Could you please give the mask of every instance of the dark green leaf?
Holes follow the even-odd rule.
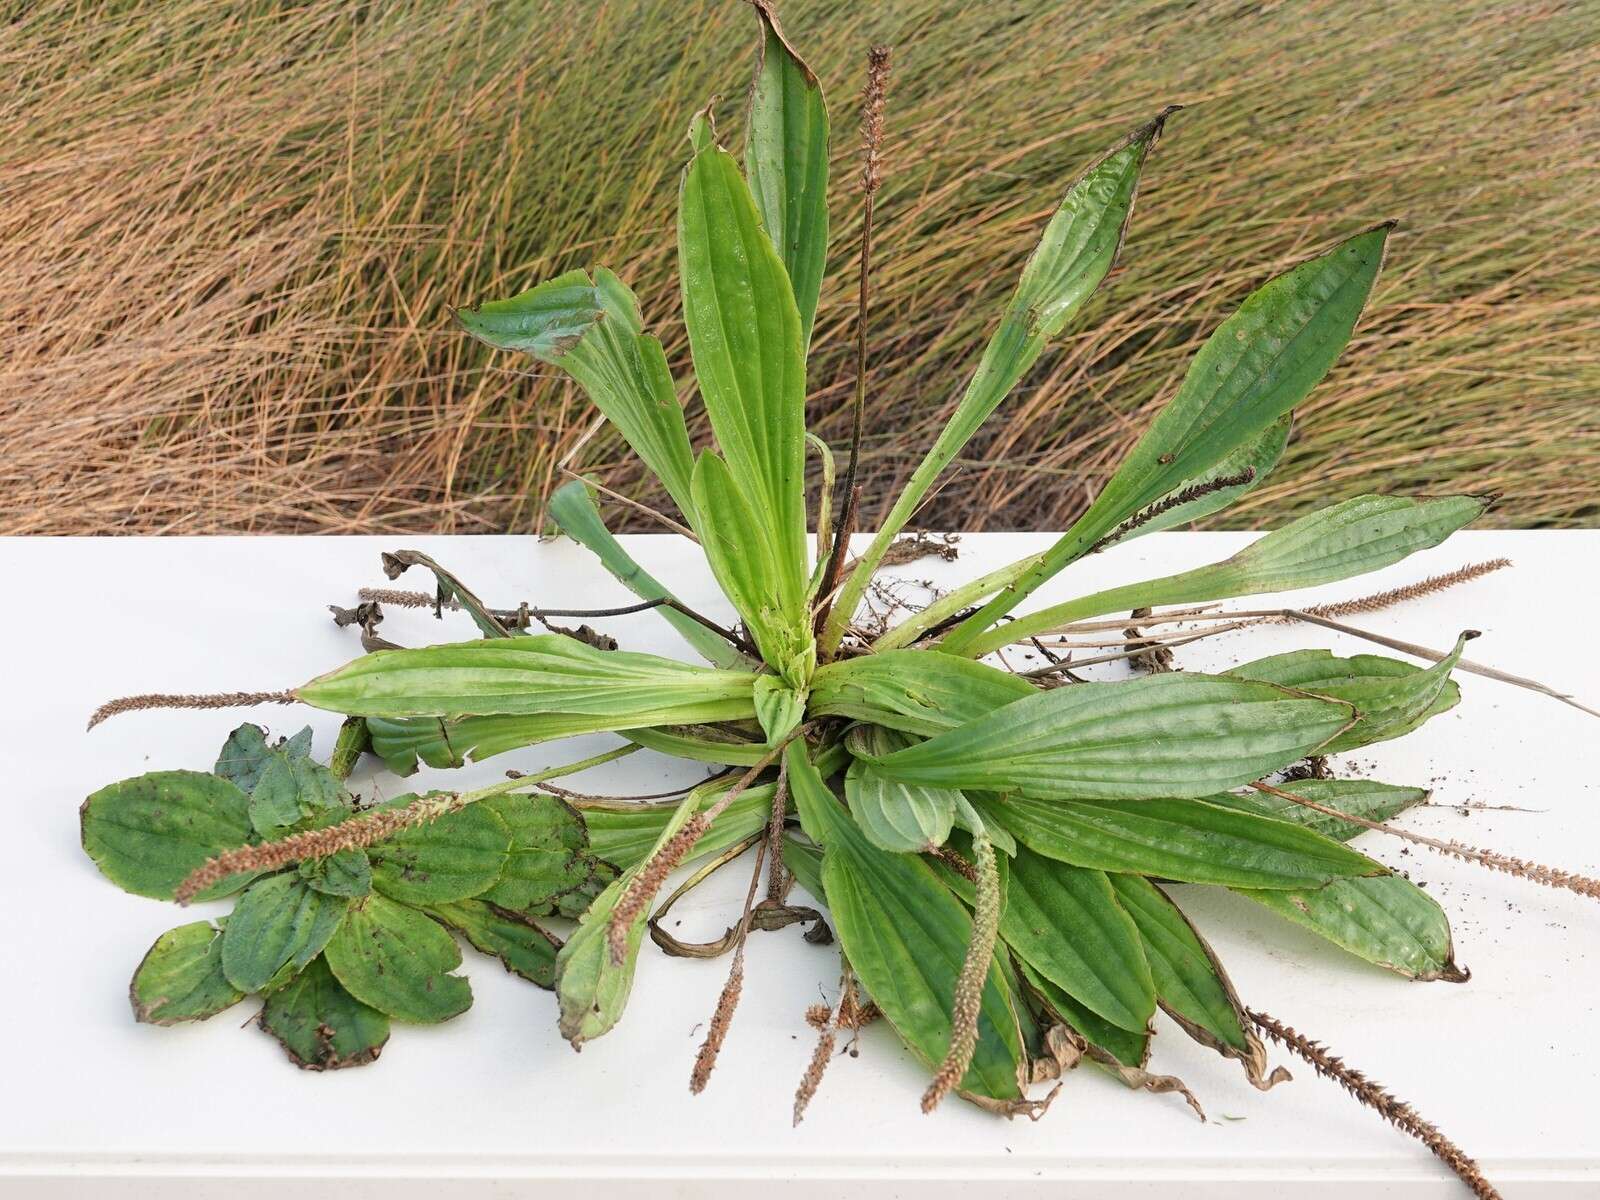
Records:
[[[260,991],[285,967],[297,972],[322,952],[344,919],[350,900],[309,888],[290,872],[255,881],[247,888],[229,918],[222,941],[222,967],[229,982],[245,993]]]
[[[1000,934],[1020,958],[1103,1018],[1130,1032],[1144,1031],[1154,1012],[1157,997],[1135,924],[1123,910],[1104,872],[1079,868],[1020,849],[1011,862],[1010,886]]]
[[[318,957],[293,979],[267,996],[259,1022],[262,1028],[280,1042],[292,1061],[303,1069],[318,1071],[363,1065],[376,1059],[389,1038],[389,1017],[355,999],[333,975],[323,957]]]
[[[1385,821],[1428,798],[1426,789],[1390,785],[1362,780],[1306,779],[1283,784],[1282,789],[1327,807],[1372,821]],[[1304,825],[1328,837],[1345,842],[1366,830],[1361,825],[1324,814],[1269,793],[1251,792],[1243,794],[1222,793],[1206,798],[1208,803],[1235,808]]]
[[[333,813],[347,816],[348,808],[340,782],[328,768],[302,755],[291,754],[281,749],[267,751],[268,756],[250,793],[250,816],[253,828],[264,837],[270,839],[308,819],[314,823]]]
[[[491,801],[482,801],[425,824],[412,826],[369,849],[374,887],[389,898],[408,905],[438,904],[474,896],[494,888],[507,864],[512,837],[509,827],[491,807]],[[418,798],[409,794],[392,799],[384,808],[403,808]]]
[[[437,1023],[464,1012],[473,1002],[468,980],[450,973],[461,964],[461,953],[453,938],[433,921],[418,912],[375,893],[352,904],[347,917],[324,951],[328,966],[341,985],[359,1001],[394,1018],[419,1023]]]
[[[244,993],[230,985],[222,969],[221,930],[207,921],[199,921],[171,929],[157,939],[137,968],[130,987],[130,1000],[137,1021],[161,1025],[208,1018],[242,999]]]
[[[1199,801],[1179,799],[1051,801],[1011,796],[976,800],[985,817],[1007,826],[1020,842],[1042,855],[1084,867],[1192,882],[1276,889],[1315,887],[1344,876],[1383,874],[1384,867],[1343,845],[1296,824]]]
[[[1255,438],[1243,444],[1200,475],[1184,481],[1149,506],[1157,513],[1120,539],[1125,541],[1158,531],[1177,528],[1224,509],[1259,486],[1280,460],[1292,430],[1294,414],[1286,413]],[[1248,473],[1248,480],[1223,487],[1213,487],[1217,481],[1236,478]],[[1203,493],[1186,500],[1178,499],[1191,489]]]
[[[1314,890],[1278,891],[1236,890],[1280,915],[1362,958],[1414,979],[1464,981],[1468,976],[1454,963],[1452,940],[1447,917],[1438,903],[1406,879],[1394,874],[1375,878],[1340,879]]]
[[[951,1037],[951,1006],[974,923],[966,908],[917,856],[887,853],[870,844],[829,790],[798,744],[791,744],[787,757],[789,783],[806,829],[818,836],[824,847],[822,880],[830,910],[850,964],[907,1046],[931,1069],[943,1059]],[[997,965],[991,967],[982,998],[977,1049],[962,1084],[964,1090],[999,1099],[1019,1097],[1018,1068],[1022,1053],[1015,1015],[1002,973]]]
[[[482,901],[469,899],[426,907],[426,911],[437,919],[460,932],[479,951],[499,958],[508,971],[549,990],[555,987],[556,955],[562,943],[531,919]]]
[[[179,884],[212,856],[250,841],[252,836],[247,797],[235,784],[213,775],[188,771],[154,772],[108,786],[88,797],[80,811],[83,848],[107,877],[130,893],[170,900]],[[235,892],[254,875],[244,874],[228,878],[196,898],[212,899]]]
[[[303,861],[297,869],[298,877],[311,888],[330,895],[359,898],[368,894],[373,886],[370,859],[364,850],[356,848],[341,851],[325,858]]]
[[[215,774],[234,783],[247,794],[254,789],[264,769],[279,757],[306,758],[311,753],[313,732],[310,726],[305,727],[292,737],[273,745],[268,742],[265,730],[255,724],[245,723],[236,728],[225,742],[214,767]]]
[[[1025,960],[1019,960],[1019,966],[1024,978],[1043,1000],[1055,1018],[1066,1024],[1093,1046],[1098,1046],[1126,1067],[1141,1068],[1148,1059],[1150,1036],[1148,1029],[1133,1031],[1123,1029],[1099,1016],[1078,1002],[1063,989],[1030,966]]]
[[[1298,695],[1275,686],[1191,673],[1153,675],[1118,683],[1088,683],[1033,693],[953,730],[873,761],[884,775],[910,783],[991,791],[1013,790],[1041,798],[1196,796],[1246,783],[1305,756],[1350,725],[1354,713],[1347,704]]]
[[[582,818],[564,801],[550,794],[493,796],[472,807],[483,807],[498,817],[510,834],[509,852],[498,878],[481,898],[502,908],[520,913],[548,912],[555,899],[581,886],[595,873],[596,865],[588,852],[588,841]]]

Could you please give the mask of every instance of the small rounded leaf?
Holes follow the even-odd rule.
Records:
[[[512,836],[504,821],[491,809],[480,802],[426,824],[409,827],[396,836],[370,848],[373,887],[392,899],[411,905],[445,903],[477,895],[495,886],[506,866]],[[398,798],[386,807],[403,807],[417,798],[409,795]]]
[[[153,772],[111,785],[90,795],[80,810],[83,847],[107,877],[131,893],[161,899],[172,899],[177,886],[193,871],[219,852],[247,843],[252,834],[246,795],[233,783],[209,774],[190,771]],[[253,876],[245,874],[228,878],[196,898],[213,899],[235,891]]]
[[[320,956],[285,986],[267,996],[259,1023],[262,1029],[279,1040],[292,1061],[303,1069],[318,1071],[363,1065],[376,1059],[389,1038],[390,1026],[389,1017],[355,999],[336,979]]]
[[[281,873],[253,883],[242,896],[229,920],[222,941],[222,963],[227,979],[245,993],[263,990],[286,966],[291,972],[300,970],[316,957],[335,933],[349,905],[348,899],[312,889],[292,873]]]
[[[137,1021],[161,1025],[208,1018],[242,1000],[244,993],[230,985],[221,968],[221,931],[208,921],[199,921],[171,929],[157,939],[138,966],[130,985],[130,1001]]]
[[[357,999],[389,1016],[417,1023],[437,1023],[451,1018],[469,1007],[473,998],[467,979],[449,973],[461,964],[461,952],[452,936],[425,915],[376,893],[354,903],[324,952],[328,966],[341,985]]]

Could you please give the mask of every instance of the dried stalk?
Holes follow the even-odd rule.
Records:
[[[233,692],[213,694],[141,694],[114,699],[102,705],[93,712],[87,723],[87,729],[91,730],[106,719],[126,712],[157,709],[215,709],[252,706],[271,703],[288,705],[299,701],[292,689],[272,692]]]
[[[761,875],[766,846],[758,841],[755,862],[747,892],[738,929],[736,949],[728,978],[720,994],[705,1039],[700,1048],[691,1075],[689,1092],[696,1095],[704,1090],[712,1073],[742,992],[744,973],[744,957],[756,887]]]
[[[1500,1194],[1482,1174],[1476,1163],[1430,1122],[1421,1117],[1411,1105],[1400,1100],[1356,1069],[1348,1066],[1321,1044],[1311,1040],[1267,1014],[1246,1009],[1246,1015],[1270,1039],[1288,1049],[1312,1067],[1317,1074],[1335,1082],[1360,1103],[1371,1109],[1396,1128],[1420,1141],[1462,1180],[1480,1200],[1502,1200]]]

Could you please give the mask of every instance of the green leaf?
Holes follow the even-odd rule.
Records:
[[[754,686],[754,701],[757,718],[770,746],[777,744],[800,723],[805,713],[807,694],[803,689],[797,689],[773,676],[758,676]]]
[[[252,840],[247,797],[234,783],[210,774],[188,771],[153,772],[107,786],[88,797],[80,810],[82,846],[107,878],[133,894],[171,900],[178,885],[211,857]],[[205,901],[230,894],[254,877],[251,873],[233,876],[195,897]]]
[[[1266,1061],[1263,1049],[1247,1025],[1232,986],[1209,947],[1167,894],[1147,879],[1137,875],[1115,874],[1108,876],[1120,904],[1134,922],[1145,951],[1159,1003],[1194,1039],[1244,1063],[1252,1080],[1264,1084]]]
[[[1016,700],[1037,694],[1037,689],[1014,674],[982,663],[923,650],[894,650],[835,661],[820,668],[813,679],[809,707],[812,716],[841,716],[925,737],[952,730],[976,720]]]
[[[975,800],[987,820],[1000,822],[1033,851],[1077,866],[1192,882],[1275,889],[1316,887],[1342,876],[1383,874],[1386,868],[1353,850],[1300,825],[1191,799],[1047,801],[1015,796]]]
[[[394,901],[415,906],[438,904],[478,895],[495,886],[507,864],[513,836],[505,821],[494,811],[491,800],[484,800],[422,825],[414,825],[369,848],[374,888]],[[419,797],[407,793],[380,807],[387,809],[403,808]]]
[[[1391,785],[1362,780],[1307,779],[1281,785],[1282,789],[1330,808],[1369,820],[1382,822],[1427,799],[1429,792],[1425,789]],[[1207,798],[1207,802],[1293,822],[1310,828],[1330,838],[1346,841],[1365,831],[1363,826],[1324,814],[1269,793],[1222,793]]]
[[[1259,486],[1280,460],[1292,431],[1294,415],[1287,412],[1259,435],[1243,444],[1196,477],[1185,480],[1165,495],[1152,502],[1150,508],[1157,513],[1127,533],[1120,541],[1129,541],[1153,532],[1180,527],[1226,508]],[[1235,478],[1248,473],[1248,480],[1223,487],[1214,486],[1218,481]],[[1183,500],[1184,494],[1192,490],[1201,494]]]
[[[557,633],[507,639],[457,643],[414,649],[387,650],[368,654],[297,689],[296,696],[312,706],[355,715],[390,718],[513,715],[585,716],[605,719],[591,724],[597,729],[742,719],[753,716],[752,675],[689,665],[649,654],[599,650]]]
[[[312,750],[313,731],[308,724],[291,738],[281,740],[275,745],[268,743],[265,730],[255,724],[245,723],[234,729],[225,742],[213,769],[214,774],[235,784],[247,794],[254,789],[266,767],[280,757],[307,758]]]
[[[451,973],[461,963],[461,953],[453,938],[431,919],[416,911],[376,893],[352,904],[347,917],[325,949],[327,964],[335,978],[354,998],[388,1016],[416,1023],[434,1023],[449,1019],[470,1008],[472,997],[469,981]]]
[[[759,0],[753,5],[762,25],[762,41],[750,99],[744,160],[752,194],[761,220],[789,276],[800,320],[802,347],[808,345],[824,269],[827,245],[828,116],[820,82],[787,42],[767,1]]]
[[[321,953],[339,928],[351,903],[347,898],[311,889],[291,873],[281,873],[256,881],[247,888],[227,922],[222,941],[222,966],[228,982],[245,993],[263,990],[283,968],[298,971]]]
[[[622,731],[623,736],[641,746],[670,756],[717,764],[750,766],[761,760],[768,748],[764,740],[753,737],[740,737],[737,731],[711,725],[652,728],[639,728]]]
[[[822,877],[822,850],[810,841],[803,841],[790,834],[785,837],[782,854],[785,867],[805,891],[821,904],[827,903]]]
[[[641,600],[677,599],[629,555],[605,525],[586,482],[573,479],[554,491],[547,505],[547,516],[567,535],[594,553],[608,572]],[[730,669],[749,670],[754,664],[728,641],[699,622],[672,607],[662,606],[654,610],[702,656],[714,665]]]
[[[765,660],[789,683],[802,684],[809,676],[814,660],[814,646],[804,608],[804,598],[791,595],[776,553],[779,549],[760,506],[761,501],[738,482],[727,463],[709,451],[701,455],[694,474],[693,493],[702,515],[700,530],[704,552],[718,584],[740,614]]]
[[[959,793],[952,790],[901,783],[881,775],[866,761],[854,758],[846,773],[845,790],[851,812],[865,837],[880,849],[893,852],[918,853],[943,845],[951,833]],[[910,737],[880,727],[864,726],[852,731],[851,741],[875,755],[889,754],[911,743]]]
[[[302,861],[297,870],[297,875],[307,886],[329,895],[357,898],[367,895],[372,889],[372,875],[370,859],[363,849],[353,848],[340,851],[324,858]]]
[[[1213,333],[1195,357],[1176,396],[1163,409],[1082,517],[1030,568],[944,639],[947,651],[971,655],[978,635],[1120,524],[1185,482],[1209,471],[1238,448],[1254,440],[1299,403],[1333,365],[1349,339],[1377,277],[1390,224],[1359,235],[1267,282]]]
[[[849,963],[906,1045],[931,1069],[942,1060],[951,1039],[951,1011],[955,987],[974,925],[966,908],[917,856],[887,853],[872,845],[829,791],[802,748],[793,742],[787,752],[789,782],[805,828],[818,837],[824,847],[822,884]],[[1016,1019],[1000,967],[992,966],[982,996],[977,1049],[961,1086],[966,1091],[1003,1100],[1019,1096],[1018,1068],[1022,1053]]]
[[[702,398],[724,456],[731,488],[718,486],[710,494],[720,500],[734,494],[748,497],[746,513],[706,507],[701,476],[707,471],[705,454],[697,464],[694,491],[699,533],[708,544],[714,529],[736,518],[762,531],[761,546],[772,562],[770,583],[779,601],[772,619],[781,620],[795,649],[788,657],[767,660],[788,678],[790,658],[810,642],[804,489],[804,344],[800,320],[786,268],[761,225],[755,204],[734,159],[719,147],[708,146],[697,152],[684,177],[680,197],[678,232],[684,318]]]
[[[574,378],[666,488],[687,518],[695,519],[688,487],[693,460],[683,413],[659,340],[643,333],[637,301],[630,290],[611,271],[598,268],[593,284],[583,271],[568,272],[509,299],[455,312],[466,331],[497,348],[524,351],[567,372]]]
[[[1144,1031],[1153,1015],[1156,1002],[1154,986],[1135,924],[1121,907],[1104,872],[1079,868],[1021,849],[1011,861],[1008,899],[1001,923],[1001,936],[1020,958],[1101,1017],[1128,1031]]]
[[[449,718],[431,717],[407,718],[367,718],[372,750],[392,772],[403,777],[414,773],[420,763],[437,768],[455,768],[512,750],[587,733],[608,731],[614,722],[609,714],[547,714]]]
[[[611,914],[639,869],[635,864],[618,877],[594,901],[556,957],[556,975],[560,1032],[576,1049],[615,1026],[625,1008],[647,922],[648,904],[628,930],[627,951],[622,964],[613,963],[607,937]],[[651,851],[667,843],[698,810],[703,798],[702,789],[695,789],[680,803],[663,829]]]
[[[347,815],[349,810],[341,783],[328,768],[303,755],[290,754],[280,750],[268,750],[268,756],[250,793],[249,812],[253,828],[264,837],[270,839],[303,822],[317,822],[332,814]]]
[[[561,942],[529,918],[480,900],[469,900],[428,906],[425,911],[446,925],[462,933],[473,947],[483,953],[499,958],[508,971],[546,989],[555,987],[556,958]]]
[[[1305,756],[1350,725],[1353,711],[1345,704],[1294,694],[1276,686],[1191,673],[1154,675],[1118,683],[1086,683],[1040,692],[1015,701],[958,728],[873,761],[884,776],[912,783],[1019,793],[1042,798],[1196,796],[1246,783]]]
[[[1320,753],[1337,753],[1407,734],[1433,716],[1454,707],[1460,700],[1459,689],[1449,677],[1473,632],[1463,633],[1450,654],[1427,669],[1380,656],[1361,655],[1341,660],[1325,650],[1306,650],[1277,655],[1231,669],[1228,676],[1265,681],[1350,703],[1358,713],[1357,723],[1324,746]]]
[[[306,1070],[321,1071],[363,1065],[376,1060],[389,1037],[390,1025],[387,1015],[358,1001],[336,980],[323,957],[318,957],[293,979],[267,996],[258,1024],[279,1041],[294,1064]]]
[[[1082,1036],[1090,1045],[1099,1047],[1125,1066],[1140,1068],[1148,1061],[1150,1036],[1148,1028],[1138,1031],[1125,1030],[1106,1020],[1078,1002],[1062,988],[1036,970],[1026,960],[1018,959],[1018,965],[1026,982],[1040,997],[1056,1018]]]
[[[619,802],[580,800],[575,803],[588,830],[590,845],[595,856],[625,869],[641,863],[661,837],[662,831],[672,823],[684,801],[675,799],[658,802]],[[694,847],[693,858],[712,855],[740,842],[767,825],[776,785],[767,784],[750,787],[731,803]]]
[[[1010,302],[950,420],[907,483],[833,606],[823,644],[829,651],[836,647],[890,544],[921,505],[934,482],[1039,357],[1048,342],[1062,332],[1115,263],[1132,212],[1140,171],[1168,113],[1164,112],[1090,167],[1072,186],[1045,229]]]
[[[506,910],[524,914],[547,913],[558,898],[579,888],[592,877],[598,867],[588,852],[588,840],[582,817],[568,804],[557,796],[541,794],[493,796],[472,806],[485,808],[503,824],[510,834],[509,851],[496,881],[483,893],[483,899]]]
[[[1409,881],[1395,874],[1372,878],[1340,879],[1314,890],[1272,891],[1234,889],[1256,902],[1367,961],[1417,980],[1465,981],[1467,975],[1454,963],[1452,940],[1447,917],[1439,904]]]
[[[1431,499],[1366,495],[1315,512],[1264,536],[1226,560],[1172,576],[1120,586],[1028,614],[972,640],[964,652],[974,656],[1072,622],[1143,607],[1193,603],[1296,590],[1372,572],[1439,543],[1483,513],[1487,503],[1479,497],[1460,496]]]
[[[130,987],[130,1000],[137,1021],[161,1025],[205,1019],[242,1000],[244,993],[231,985],[222,970],[221,931],[209,921],[199,921],[170,929],[156,940],[135,971]]]

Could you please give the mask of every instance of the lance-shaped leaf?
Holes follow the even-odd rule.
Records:
[[[260,991],[283,970],[299,971],[320,954],[343,922],[351,900],[309,888],[292,873],[282,873],[251,883],[229,916],[222,941],[222,967],[229,982],[244,993]]]
[[[247,796],[234,783],[210,774],[188,771],[153,772],[113,784],[90,795],[80,809],[82,846],[107,878],[133,894],[171,900],[178,885],[211,857],[254,839]],[[235,875],[200,894],[196,899],[213,899],[233,893],[254,877],[254,873]]]
[[[411,826],[369,849],[374,887],[389,898],[403,904],[417,906],[444,903],[478,895],[495,886],[507,864],[512,841],[511,831],[488,801],[473,804],[424,824]],[[409,793],[386,803],[382,808],[402,809],[419,798]]]
[[[1438,903],[1408,880],[1395,874],[1372,878],[1340,879],[1316,889],[1281,891],[1234,889],[1256,902],[1367,961],[1417,980],[1465,981],[1468,975],[1455,964],[1449,920]]]
[[[1268,1075],[1266,1051],[1248,1023],[1229,978],[1208,945],[1166,893],[1141,875],[1113,874],[1108,877],[1121,905],[1135,923],[1150,967],[1158,1002],[1194,1040],[1242,1063],[1251,1082],[1264,1090],[1286,1077],[1278,1074]]]
[[[1277,655],[1231,669],[1227,675],[1270,682],[1351,703],[1359,715],[1355,725],[1328,743],[1321,753],[1346,751],[1408,733],[1433,716],[1453,708],[1460,700],[1459,687],[1449,678],[1467,643],[1476,633],[1463,633],[1450,654],[1427,669],[1380,656],[1361,655],[1346,659],[1336,658],[1327,650],[1306,650]]]
[[[924,737],[956,729],[1016,700],[1036,694],[1036,688],[1010,672],[962,658],[919,650],[896,650],[835,661],[820,668],[813,678],[809,710],[813,716],[842,716]]]
[[[325,957],[332,974],[349,993],[368,1006],[397,1019],[418,1023],[437,1023],[459,1014],[472,1005],[471,987],[465,978],[450,973],[461,964],[461,953],[454,939],[440,926],[416,910],[375,893],[352,904],[346,918],[326,947]]]
[[[590,846],[595,856],[624,869],[640,864],[660,838],[663,830],[675,820],[684,801],[675,799],[656,802],[581,800],[574,802],[587,828]],[[750,787],[730,804],[695,845],[692,857],[709,856],[738,843],[767,825],[776,785],[766,784]]]
[[[1281,789],[1329,808],[1371,821],[1383,822],[1428,798],[1429,792],[1425,789],[1392,785],[1363,780],[1327,779],[1306,779],[1283,784]],[[1276,795],[1254,791],[1245,793],[1222,793],[1206,798],[1209,804],[1235,808],[1304,825],[1330,838],[1347,841],[1366,830],[1362,825],[1325,814]]]
[[[1191,673],[1155,675],[1118,683],[1087,683],[1041,692],[1015,701],[951,731],[872,761],[885,776],[907,782],[986,791],[1012,791],[1039,798],[1197,796],[1243,784],[1305,756],[1347,727],[1354,711],[1343,703],[1299,695],[1273,685]]]
[[[1136,608],[1192,603],[1295,590],[1349,578],[1386,567],[1418,551],[1435,546],[1482,514],[1487,503],[1479,497],[1461,496],[1424,499],[1365,494],[1321,510],[1265,535],[1224,561],[1163,578],[1120,586],[1024,615],[971,641],[965,651],[977,657],[1010,643],[1077,621]]]
[[[745,737],[740,729],[713,725],[640,728],[620,731],[627,739],[643,747],[671,756],[709,763],[750,766],[761,760],[768,748],[758,730]]]
[[[1021,848],[1011,862],[1009,893],[1001,924],[1001,936],[1024,962],[1068,992],[1073,998],[1116,1026],[1132,1032],[1144,1031],[1156,1006],[1155,988],[1135,924],[1119,904],[1105,872],[1077,868]]]
[[[475,949],[499,959],[508,971],[546,989],[555,987],[556,956],[561,942],[530,918],[480,900],[468,899],[445,904],[430,905],[424,910],[437,920],[462,934]]]
[[[715,487],[708,501],[717,506],[733,495],[747,496],[748,519],[763,531],[779,608],[766,620],[792,623],[791,637],[809,639],[805,554],[804,441],[805,360],[800,319],[785,266],[763,229],[753,199],[735,160],[721,148],[709,144],[697,152],[684,176],[680,197],[678,232],[684,318],[701,395],[736,488]],[[695,470],[696,531],[708,542],[714,530],[735,515],[719,507],[707,508],[699,477],[707,469],[704,455]]]
[[[851,812],[865,837],[880,849],[900,853],[920,853],[943,845],[950,835],[959,795],[955,790],[903,783],[883,776],[862,758],[853,759],[846,774],[845,791]],[[863,726],[851,732],[851,743],[861,745],[867,753],[880,756],[910,745],[912,738],[881,727]]]
[[[629,928],[623,963],[613,963],[608,937],[611,914],[639,870],[636,864],[617,878],[594,901],[557,955],[555,981],[559,1007],[559,1031],[578,1050],[584,1042],[607,1032],[619,1021],[627,1002],[648,918],[648,904]],[[699,809],[703,796],[702,789],[695,789],[680,803],[651,849],[658,849],[669,841]]]
[[[802,596],[797,598],[790,590],[777,556],[783,551],[774,542],[769,519],[760,509],[761,500],[738,482],[727,463],[709,451],[701,455],[694,474],[693,493],[703,515],[700,526],[703,550],[718,584],[743,619],[763,656],[789,683],[801,684],[808,677],[816,655]]]
[[[161,1025],[205,1019],[242,1000],[244,993],[229,982],[222,968],[222,932],[209,921],[199,921],[171,929],[157,939],[135,971],[130,987],[130,1001],[137,1021]]]
[[[455,312],[466,331],[495,347],[526,352],[571,374],[658,478],[687,518],[694,519],[689,483],[693,460],[683,413],[659,340],[642,332],[642,322],[635,296],[612,272],[600,267],[592,283],[584,271],[571,271],[505,300]]]
[[[1083,867],[1191,882],[1273,889],[1316,887],[1340,877],[1384,874],[1386,868],[1344,845],[1297,824],[1191,799],[1049,801],[1014,796],[972,798],[986,819],[1003,825],[1024,845],[1039,854]]]
[[[801,746],[794,742],[787,751],[788,779],[804,827],[824,845],[822,884],[849,963],[903,1041],[931,1069],[943,1059],[952,1036],[951,1011],[955,988],[972,934],[973,920],[965,907],[917,856],[887,853],[873,846],[832,795]],[[1001,969],[993,964],[981,998],[977,1048],[961,1086],[964,1091],[999,1099],[1019,1097],[1018,1069],[1022,1054],[1017,1022]]]
[[[353,715],[390,718],[513,715],[603,716],[603,722],[590,728],[612,728],[741,719],[753,716],[753,675],[690,665],[648,654],[600,650],[556,633],[499,640],[488,640],[370,653],[295,690],[298,698],[312,706]]]
[[[320,956],[289,982],[268,995],[259,1020],[261,1028],[278,1040],[294,1064],[306,1070],[321,1071],[363,1065],[376,1059],[389,1038],[390,1025],[387,1015],[356,1000],[334,976]]]
[[[829,120],[820,82],[787,41],[767,0],[756,0],[753,4],[761,24],[761,39],[747,122],[745,162],[752,195],[762,223],[789,275],[800,321],[802,346],[808,345],[825,265],[828,221],[827,202]]]
[[[607,528],[585,482],[573,479],[551,494],[546,514],[567,535],[594,553],[608,572],[641,600],[676,599],[670,591],[633,559]],[[752,665],[749,659],[723,637],[677,609],[664,605],[654,610],[669,624],[703,657],[718,667],[748,670]]]
[[[1036,970],[1024,959],[1019,959],[1019,968],[1027,984],[1046,1006],[1048,1016],[1064,1023],[1085,1039],[1091,1047],[1098,1047],[1124,1066],[1141,1069],[1148,1060],[1151,1036],[1148,1027],[1137,1031],[1126,1030],[1106,1020],[1080,1003],[1062,988]]]
[[[1204,475],[1237,449],[1255,439],[1299,403],[1331,368],[1351,335],[1380,269],[1389,223],[1352,238],[1261,286],[1213,333],[1195,357],[1176,396],[1162,410],[1084,515],[1033,566],[944,639],[950,652],[965,653],[980,633],[1118,526],[1189,479]]]
[[[1176,528],[1222,510],[1258,487],[1280,460],[1292,432],[1293,412],[1285,414],[1259,435],[1243,444],[1198,476],[1186,480],[1149,506],[1152,515],[1119,540],[1125,541],[1162,530]]]
[[[589,842],[582,818],[564,799],[551,795],[506,795],[488,798],[473,807],[484,807],[501,820],[510,833],[510,849],[498,878],[481,898],[511,912],[530,915],[550,913],[556,900],[583,887],[601,869],[590,853]]]
[[[836,647],[891,543],[921,505],[934,482],[1038,358],[1049,341],[1062,332],[1115,263],[1132,212],[1140,171],[1171,110],[1167,110],[1111,151],[1074,182],[1045,229],[1010,302],[950,420],[904,487],[833,607],[823,643],[830,650]]]

